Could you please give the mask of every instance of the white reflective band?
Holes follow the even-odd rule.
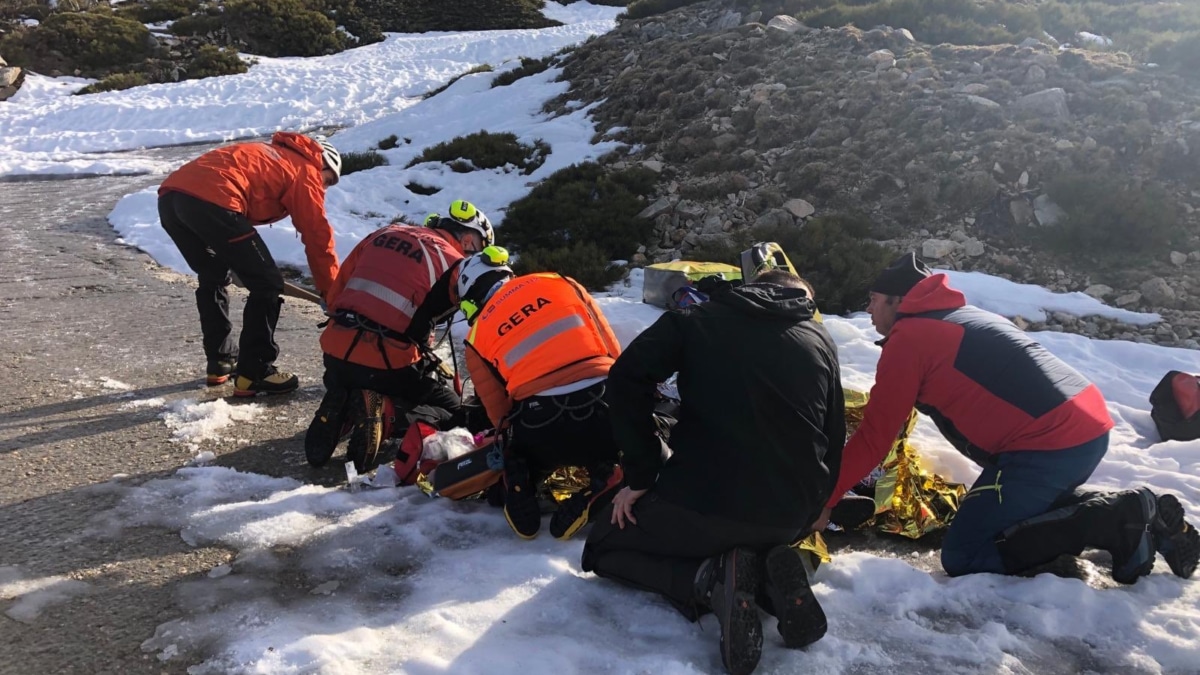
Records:
[[[361,278],[353,277],[346,283],[346,288],[362,291],[386,303],[410,319],[415,315],[416,308],[407,298],[387,287],[376,282]]]
[[[554,321],[531,334],[515,345],[504,357],[504,363],[507,368],[511,369],[522,359],[535,349],[562,333],[577,327],[581,327],[585,325],[583,318],[577,315],[572,315]]]
[[[431,287],[436,283],[438,276],[435,270],[434,262],[424,242],[419,239],[416,240],[422,251],[423,257],[426,264],[429,277],[429,284]]]

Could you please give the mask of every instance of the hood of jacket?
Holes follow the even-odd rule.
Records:
[[[271,144],[289,149],[299,154],[320,170],[324,169],[324,164],[321,146],[313,139],[305,135],[292,132],[275,132],[271,139]]]
[[[962,292],[952,288],[948,285],[948,278],[946,274],[934,274],[924,279],[918,283],[904,296],[898,309],[900,316],[919,314],[927,312],[956,309],[966,305],[966,299]]]
[[[717,293],[712,297],[712,301],[731,307],[743,313],[754,316],[788,319],[796,322],[813,319],[816,305],[804,289],[784,287],[772,284],[749,283]]]

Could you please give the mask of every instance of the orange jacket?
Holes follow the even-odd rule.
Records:
[[[389,225],[370,234],[356,246],[346,259],[328,297],[330,314],[351,312],[395,333],[405,334],[428,299],[432,311],[426,311],[426,320],[416,320],[425,325],[413,326],[413,338],[424,337],[433,314],[452,307],[448,289],[449,275],[444,274],[463,256],[457,243],[432,229],[405,225]],[[420,359],[420,353],[411,342],[339,324],[336,320],[329,323],[320,339],[323,351],[333,357],[369,367],[382,369],[407,367]],[[439,280],[445,288],[430,294]]]
[[[322,295],[326,295],[338,273],[339,268],[332,229],[327,220],[324,206],[325,190],[322,175],[323,163],[321,147],[316,141],[304,135],[287,132],[276,132],[269,143],[256,142],[235,144],[215,149],[184,165],[168,176],[159,189],[159,195],[169,191],[181,192],[244,216],[254,225],[274,223],[289,215],[303,243],[315,285]]]
[[[482,309],[467,338],[466,363],[475,388],[493,424],[499,428],[515,403],[549,389],[596,377],[605,377],[620,351],[620,345],[607,321],[591,296],[575,280],[555,274],[531,274],[513,279],[500,288]]]

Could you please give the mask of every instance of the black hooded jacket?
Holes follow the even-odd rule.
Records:
[[[836,348],[825,328],[813,318],[815,306],[802,290],[767,284],[750,284],[717,292],[710,301],[665,314],[636,338],[620,356],[609,373],[606,396],[627,482],[632,489],[651,489],[663,500],[702,513],[763,525],[804,528],[816,519],[838,476],[845,437],[844,401]],[[678,423],[671,432],[672,456],[664,462],[652,419],[657,384],[676,372],[682,406]]]

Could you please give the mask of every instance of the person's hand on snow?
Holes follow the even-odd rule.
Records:
[[[612,504],[613,508],[611,523],[617,525],[620,529],[624,529],[626,521],[632,524],[636,525],[637,521],[633,514],[633,509],[634,505],[648,490],[634,490],[628,487],[624,487],[614,496]]]

